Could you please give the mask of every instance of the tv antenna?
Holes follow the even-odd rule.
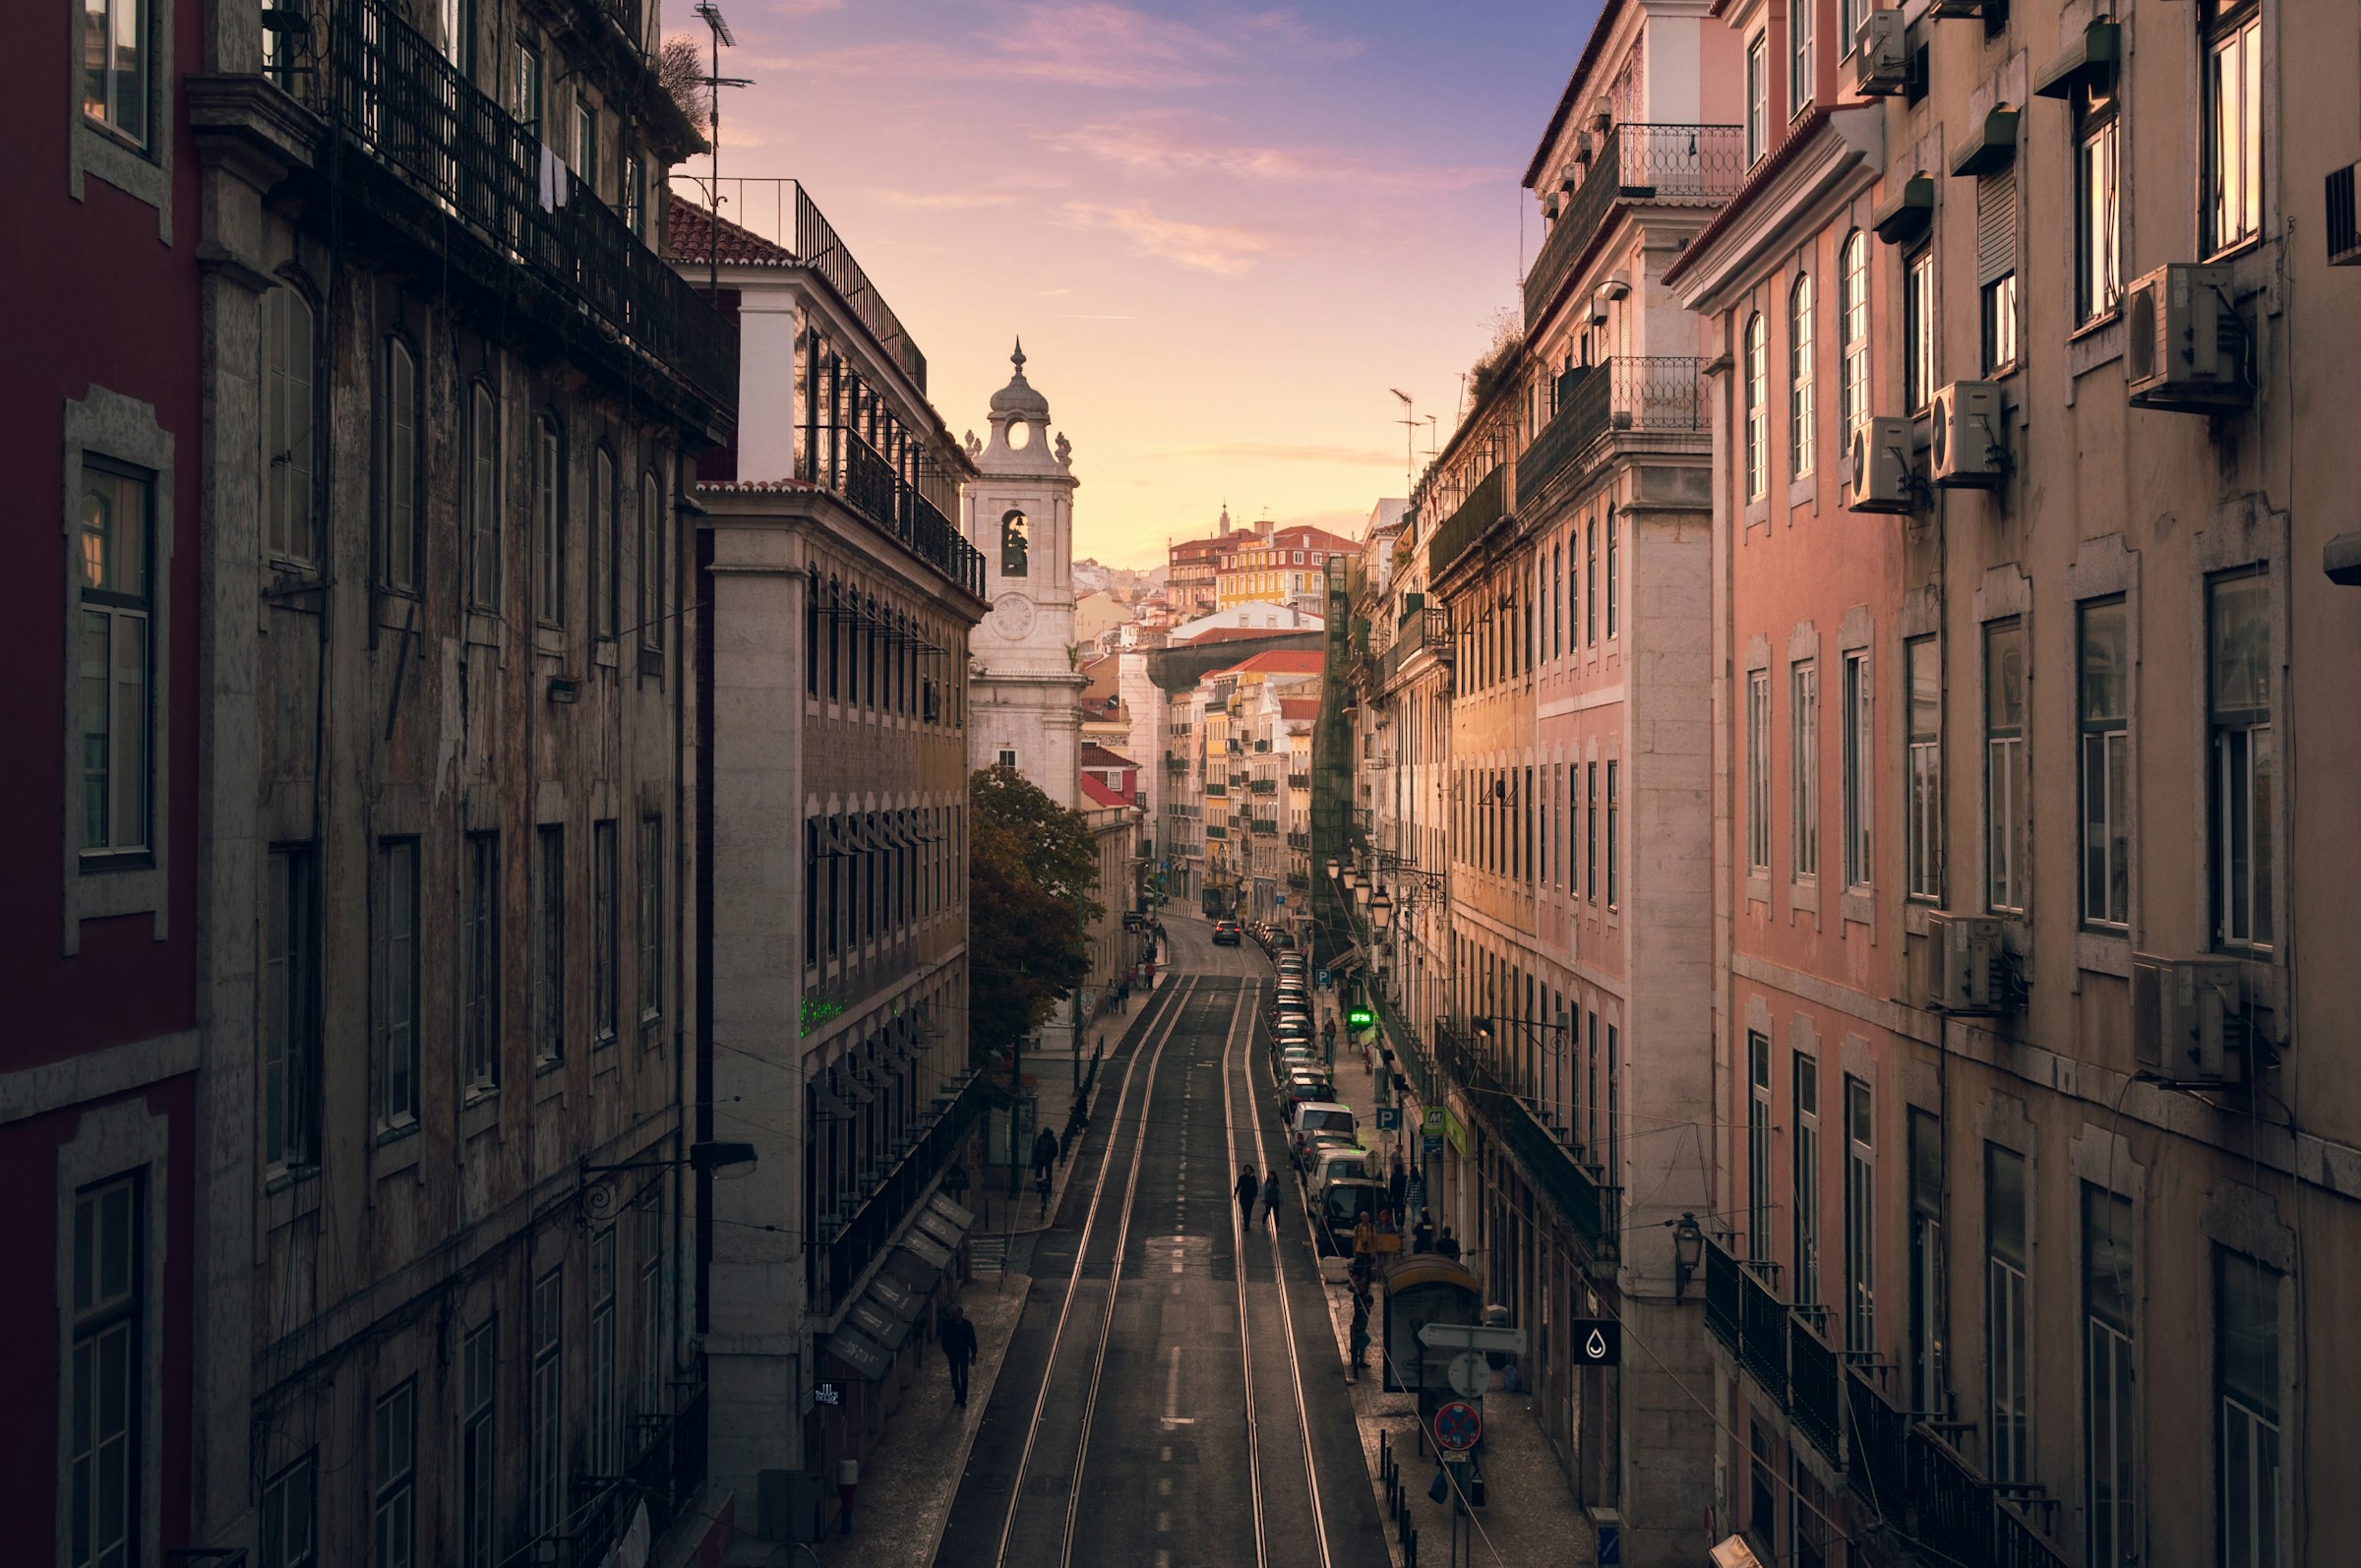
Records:
[[[707,102],[711,136],[710,158],[710,209],[708,218],[708,291],[718,296],[718,236],[722,200],[718,170],[720,132],[719,90],[726,88],[744,88],[753,85],[751,79],[725,78],[719,73],[719,49],[724,46],[735,47],[734,36],[714,0],[697,0],[692,12],[708,27],[711,37],[711,65],[709,73],[697,80],[709,90]]]
[[[1415,412],[1415,400],[1407,393],[1397,389],[1388,388],[1390,392],[1405,406],[1405,416],[1396,421],[1405,427],[1406,435],[1405,494],[1412,486],[1415,463],[1415,432],[1420,421]]]

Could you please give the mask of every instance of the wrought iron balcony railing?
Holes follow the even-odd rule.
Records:
[[[1619,1256],[1619,1189],[1604,1182],[1530,1101],[1515,1092],[1502,1080],[1474,1041],[1439,1019],[1435,1026],[1435,1053],[1439,1068],[1469,1090],[1477,1113],[1487,1121],[1571,1229],[1583,1239],[1593,1259],[1605,1262]]]
[[[1702,436],[1709,430],[1700,360],[1694,357],[1625,357],[1566,370],[1556,380],[1556,411],[1518,460],[1515,506],[1527,515],[1563,481],[1580,479],[1585,457],[1604,436],[1633,432]]]
[[[1805,1308],[1794,1308],[1787,1322],[1787,1360],[1790,1416],[1797,1429],[1816,1447],[1832,1467],[1842,1468],[1842,1364],[1839,1357],[1810,1322]]]
[[[1510,501],[1506,489],[1507,468],[1495,467],[1437,528],[1429,544],[1429,580],[1437,578],[1466,549],[1495,526],[1506,513]]]
[[[803,477],[835,491],[854,510],[960,586],[981,598],[984,592],[984,557],[915,484],[886,459],[858,432],[847,427],[808,425]]]
[[[484,250],[454,258],[463,271],[480,269],[487,287],[518,268],[567,302],[547,324],[559,336],[619,359],[630,373],[651,365],[734,424],[738,352],[735,332],[704,298],[593,192],[573,182],[563,202],[543,203],[540,141],[456,68],[387,0],[346,0],[332,11],[325,59],[317,76],[287,78],[288,86],[325,121],[326,135],[393,178],[359,196],[371,216],[434,243],[470,240]]]
[[[1290,789],[1302,790],[1310,788],[1310,775],[1305,772],[1294,772],[1286,775],[1286,783]]]
[[[1447,607],[1434,606],[1412,611],[1403,618],[1379,665],[1380,685],[1390,684],[1403,665],[1423,652],[1432,651],[1441,659],[1451,658],[1450,620]]]
[[[986,1087],[982,1077],[972,1074],[913,1144],[887,1170],[879,1173],[867,1197],[832,1235],[815,1242],[810,1251],[810,1296],[815,1312],[829,1313],[859,1279],[872,1258],[890,1245],[938,1174],[946,1167],[984,1108]]]
[[[1694,208],[1721,206],[1738,191],[1747,173],[1743,127],[1720,125],[1626,124],[1609,127],[1588,169],[1581,172],[1566,204],[1546,235],[1523,287],[1527,324],[1537,323],[1617,205],[1645,203]]]

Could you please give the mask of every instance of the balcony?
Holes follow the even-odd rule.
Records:
[[[1429,581],[1440,577],[1449,565],[1499,522],[1508,508],[1506,467],[1495,467],[1437,528],[1429,544]]]
[[[1625,357],[1587,367],[1576,366],[1557,377],[1556,412],[1517,461],[1516,508],[1530,514],[1551,492],[1568,491],[1584,474],[1585,459],[1604,436],[1631,433],[1703,438],[1709,429],[1700,359],[1692,357]]]
[[[1208,778],[1204,785],[1204,793],[1208,798],[1219,799],[1226,799],[1228,795],[1228,784],[1220,779]]]
[[[725,434],[735,423],[739,358],[735,331],[622,217],[577,184],[562,205],[541,205],[539,141],[446,59],[388,0],[353,0],[331,13],[328,45],[317,76],[288,78],[289,90],[325,122],[318,163],[345,173],[341,207],[353,228],[392,232],[448,265],[447,283],[474,289],[499,303],[519,334],[545,336],[586,365],[664,400]]]
[[[1911,1428],[1906,1451],[1905,1471],[1908,1501],[1907,1524],[1916,1543],[1972,1568],[2065,1568],[2066,1559],[2015,1502],[2008,1498],[1936,1430],[1922,1422]]]
[[[1736,193],[1748,173],[1742,126],[1625,124],[1609,128],[1597,154],[1547,233],[1523,287],[1527,325],[1538,323],[1570,273],[1619,204],[1648,204],[1695,209],[1719,207]]]
[[[945,1168],[984,1108],[985,1083],[972,1075],[906,1153],[878,1176],[869,1194],[833,1234],[813,1244],[810,1253],[810,1290],[814,1312],[828,1314],[861,1278],[871,1260],[895,1240],[905,1221],[930,1190],[935,1176]]]
[[[1287,774],[1286,779],[1287,786],[1293,790],[1307,790],[1310,786],[1310,777],[1308,773],[1301,772]]]
[[[1259,796],[1275,795],[1278,786],[1276,780],[1268,777],[1258,777],[1250,780],[1248,787],[1251,794]]]
[[[1393,640],[1380,661],[1380,685],[1390,684],[1405,664],[1422,653],[1431,651],[1439,658],[1451,658],[1450,615],[1444,606],[1410,610],[1403,618]]]
[[[1302,831],[1291,831],[1286,836],[1287,846],[1293,850],[1308,853],[1310,846],[1310,834]]]
[[[1542,1192],[1584,1242],[1593,1260],[1610,1261],[1619,1255],[1619,1188],[1604,1184],[1532,1103],[1509,1089],[1471,1040],[1440,1020],[1435,1025],[1437,1064],[1473,1094],[1477,1108]]]
[[[1756,1379],[1771,1400],[1785,1407],[1787,1394],[1788,1311],[1775,1289],[1776,1264],[1751,1262],[1740,1266],[1738,1306],[1739,1328],[1738,1361]]]
[[[882,456],[861,433],[847,427],[807,425],[802,477],[832,490],[877,527],[976,597],[984,597],[984,557],[902,470]]]
[[[1842,1364],[1839,1357],[1808,1320],[1813,1308],[1795,1307],[1787,1322],[1789,1410],[1794,1425],[1834,1468],[1842,1468]]]

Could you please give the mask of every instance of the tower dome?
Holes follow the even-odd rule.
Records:
[[[1051,444],[1050,407],[1046,397],[1026,380],[1024,370],[1026,358],[1019,339],[1011,355],[1012,375],[1007,385],[992,396],[989,407],[990,441],[975,458],[984,472],[1056,476],[1069,473],[1070,446],[1061,438]]]
[[[1050,409],[1046,399],[1025,378],[1023,368],[1026,358],[1018,338],[1011,356],[1013,372],[1010,382],[990,399],[990,410],[997,424],[1001,417],[1015,417],[1041,421],[1049,420]]]

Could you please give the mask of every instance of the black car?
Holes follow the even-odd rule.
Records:
[[[1224,920],[1216,922],[1212,930],[1211,940],[1215,945],[1240,945],[1241,940],[1241,930],[1236,921]]]

